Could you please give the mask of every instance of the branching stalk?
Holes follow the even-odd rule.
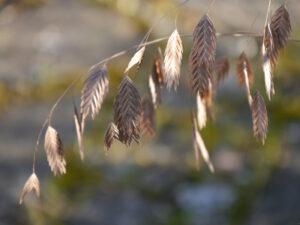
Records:
[[[147,46],[155,44],[163,41],[168,40],[169,37],[163,37],[151,41],[132,46],[132,47],[126,50],[124,50],[114,54],[111,56],[104,59],[90,67],[90,69],[81,75],[72,82],[57,99],[51,109],[39,132],[36,143],[33,156],[33,172],[35,172],[36,160],[36,155],[40,141],[41,136],[46,125],[50,125],[52,117],[56,108],[61,101],[70,90],[85,76],[95,67],[101,64],[109,63],[112,60],[124,55],[130,51],[131,51],[139,47]],[[262,38],[262,35],[257,33],[245,32],[237,32],[235,33],[217,33],[217,36],[221,37],[222,36],[241,37],[245,37],[245,36],[249,37]],[[184,37],[192,37],[192,34],[182,34],[179,36]],[[289,39],[289,41],[298,42],[300,43],[300,39]]]

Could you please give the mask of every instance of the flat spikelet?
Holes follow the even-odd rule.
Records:
[[[273,70],[276,63],[276,57],[274,50],[274,44],[272,35],[269,24],[268,23],[265,27],[264,32],[262,48],[262,63],[264,74],[266,91],[269,101],[271,97],[271,94],[275,94],[274,86],[273,81]]]
[[[90,73],[86,79],[84,83],[84,84],[81,95],[81,109],[80,111],[82,115],[82,120],[83,122],[90,112],[93,120],[94,119],[100,109],[104,99],[108,91],[109,85],[107,67],[103,64],[101,64],[91,69]]]
[[[66,172],[66,162],[64,158],[64,155],[62,142],[57,132],[53,127],[49,126],[46,132],[45,139],[44,147],[48,162],[52,172],[53,172],[55,176],[59,176],[65,174]]]
[[[206,125],[207,119],[206,104],[205,99],[200,96],[200,94],[197,94],[197,117],[198,123],[200,130],[204,128]]]
[[[160,105],[162,101],[161,92],[162,84],[158,78],[155,71],[154,73],[153,69],[152,72],[149,77],[149,85],[150,91],[152,98],[153,103],[156,108]]]
[[[263,144],[264,144],[266,137],[268,126],[268,117],[265,103],[263,98],[260,94],[259,91],[256,91],[256,92],[253,99],[252,110],[252,115],[253,129],[254,135],[256,138],[261,140]]]
[[[250,90],[250,87],[252,87],[254,82],[254,76],[250,62],[244,52],[242,52],[242,53],[238,59],[237,66],[237,73],[238,81],[240,86],[244,84],[246,90],[249,106],[251,107],[252,102],[252,98]]]
[[[156,55],[154,61],[152,69],[152,73],[153,77],[156,81],[158,83],[162,85],[165,81],[165,72],[163,58],[162,52],[160,47],[158,47],[156,51]]]
[[[290,16],[287,10],[285,5],[281,5],[275,12],[271,19],[271,23],[270,26],[272,33],[274,41],[274,44],[275,52],[279,52],[278,51],[286,46],[289,36],[290,36],[291,28]]]
[[[245,74],[247,78],[248,76],[249,86],[251,87],[253,86],[254,80],[254,75],[251,64],[245,52],[241,52],[243,53],[239,56],[237,63],[237,68],[236,66],[238,82],[241,87],[245,82]]]
[[[24,199],[28,193],[29,193],[33,190],[35,190],[36,196],[39,197],[40,195],[40,186],[38,178],[34,172],[33,172],[29,178],[26,182],[24,186],[23,191],[22,191],[20,199],[19,204],[22,204]]]
[[[119,87],[114,103],[114,121],[119,131],[119,140],[127,146],[131,146],[130,145],[133,140],[139,144],[140,134],[140,127],[141,105],[141,101],[140,96],[137,89],[131,79],[127,76],[125,76],[122,81]]]
[[[205,95],[209,88],[209,80],[212,79],[212,72],[215,59],[216,41],[216,31],[214,26],[207,14],[205,14],[200,20],[195,29],[193,33],[193,46],[189,58],[189,64],[190,82],[192,86],[194,93],[200,92],[201,96]]]
[[[158,48],[156,52],[156,55],[153,63],[152,72],[149,77],[149,86],[152,98],[153,104],[156,106],[154,107],[158,107],[159,103],[160,105],[162,100],[161,95],[161,89],[165,80],[165,73],[163,59],[162,53],[160,48]]]
[[[143,59],[145,51],[145,46],[141,48],[134,54],[134,55],[131,59],[124,73],[126,74],[133,66],[138,65],[138,67],[139,67]]]
[[[115,139],[119,140],[119,132],[117,126],[113,123],[111,122],[108,126],[105,134],[104,143],[105,151],[108,153],[114,140]]]
[[[217,75],[217,81],[218,83],[225,80],[229,73],[229,68],[230,68],[229,64],[229,60],[228,57],[224,57],[216,60],[214,64],[214,69]]]
[[[177,30],[178,29],[175,29],[169,38],[168,41],[165,51],[165,56],[164,61],[166,76],[166,81],[168,90],[170,91],[171,87],[175,87],[174,88],[176,92],[179,83],[180,75],[180,69],[182,57],[183,50],[182,43],[180,36]]]
[[[198,130],[196,125],[196,121],[195,116],[191,116],[193,117],[193,139],[194,147],[198,146],[197,147],[197,148],[200,152],[201,153],[204,160],[207,165],[212,173],[214,173],[214,167],[210,159],[210,157],[206,147],[202,138]],[[197,168],[197,164],[196,162],[196,166]],[[195,154],[197,157],[196,153]]]
[[[79,115],[76,107],[74,104],[74,117],[76,132],[78,144],[79,149],[80,153],[80,156],[81,160],[84,160],[84,150],[82,138],[83,138],[82,120],[82,115],[83,114]]]
[[[155,127],[155,113],[154,106],[152,101],[148,96],[144,96],[142,99],[141,104],[142,108],[141,119],[141,126],[143,134],[147,136],[154,137],[156,128]]]

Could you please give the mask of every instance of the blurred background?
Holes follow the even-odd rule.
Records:
[[[163,91],[163,105],[156,111],[157,129],[155,139],[143,138],[140,145],[133,144],[129,149],[115,141],[109,154],[105,155],[103,146],[104,134],[108,123],[113,120],[112,103],[125,68],[133,52],[110,62],[108,66],[110,78],[110,91],[98,116],[94,121],[88,120],[84,140],[86,155],[84,162],[80,161],[73,118],[73,99],[79,106],[82,81],[77,84],[57,108],[52,122],[63,140],[67,163],[67,174],[59,178],[54,177],[50,171],[43,149],[43,140],[37,156],[37,172],[41,185],[41,198],[37,199],[31,192],[22,206],[18,204],[23,185],[31,173],[33,150],[38,133],[54,101],[72,81],[95,63],[117,52],[128,48],[140,42],[144,34],[155,21],[179,2],[172,0],[0,0],[0,194],[0,224],[33,225],[49,224],[154,225],[190,225],[235,224],[258,225],[262,224],[283,225],[296,225],[300,223],[300,43],[289,42],[287,48],[281,52],[275,72],[275,95],[270,102],[266,100],[260,54],[260,40],[243,37],[218,37],[217,57],[229,56],[231,69],[228,79],[218,87],[214,108],[216,122],[209,121],[207,128],[201,132],[216,168],[216,174],[211,174],[201,158],[199,171],[195,171],[192,143],[192,134],[190,114],[190,101],[187,73],[187,60],[191,45],[191,38],[183,38],[184,52],[180,85],[178,93]],[[209,13],[218,32],[229,32],[248,31],[262,34],[268,0],[217,0]],[[238,86],[235,69],[236,59],[245,48],[255,70],[255,83],[252,91],[259,90],[265,99],[269,115],[269,132],[264,146],[253,138],[251,116],[244,88]],[[192,0],[187,4],[173,13],[154,28],[149,40],[170,35],[175,26],[175,18],[180,33],[190,33],[207,9],[208,0]],[[157,47],[165,48],[166,41],[146,48],[146,55],[139,72],[133,77],[141,96],[149,93],[147,82]],[[291,16],[293,30],[291,37],[300,39],[300,1],[291,0],[286,4]],[[273,0],[272,13],[279,7],[283,0]]]

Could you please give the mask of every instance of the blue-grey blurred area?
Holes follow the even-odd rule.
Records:
[[[18,203],[23,186],[32,171],[32,159],[35,142],[41,127],[55,101],[68,85],[92,65],[109,56],[139,43],[149,28],[160,17],[180,2],[172,0],[0,0],[0,225],[12,224],[17,225],[97,225],[241,225],[296,225],[300,223],[300,43],[291,41],[280,54],[274,77],[276,95],[268,102],[265,92],[260,53],[260,39],[226,36],[219,37],[217,44],[217,57],[229,56],[231,67],[229,77],[218,86],[214,107],[215,121],[210,121],[201,133],[217,171],[212,175],[200,157],[200,172],[195,169],[193,149],[190,107],[196,103],[190,96],[187,61],[192,42],[191,38],[183,38],[184,49],[180,85],[178,92],[163,90],[163,103],[156,111],[157,132],[154,139],[143,137],[140,144],[133,144],[129,149],[118,142],[114,143],[108,155],[104,152],[103,140],[106,127],[113,119],[113,100],[132,52],[107,63],[110,77],[110,91],[95,121],[88,118],[84,138],[86,160],[80,161],[73,117],[73,101],[79,106],[83,79],[70,91],[55,111],[52,123],[63,140],[68,173],[58,178],[51,173],[44,152],[42,138],[37,156],[37,172],[41,185],[41,196],[38,200],[33,193],[29,194],[21,207]],[[268,4],[267,0],[216,0],[209,13],[218,32],[229,33],[244,31],[262,33]],[[243,50],[248,54],[255,72],[255,82],[252,93],[259,89],[265,99],[269,115],[269,129],[265,146],[253,138],[251,115],[244,88],[239,86],[236,77],[236,60]],[[176,26],[180,33],[190,33],[208,8],[209,0],[190,0],[187,4],[172,13],[155,26],[149,40],[169,36]],[[150,93],[147,83],[156,49],[159,45],[164,51],[166,40],[158,44],[147,47],[145,57],[138,73],[133,69],[130,74],[142,96]],[[300,1],[290,0],[286,3],[291,16],[293,30],[290,38],[300,39]],[[285,0],[274,0],[271,9],[272,14]]]

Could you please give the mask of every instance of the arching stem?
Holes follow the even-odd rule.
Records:
[[[208,15],[215,2],[215,0],[210,0],[210,1],[209,5],[207,9],[207,13]]]
[[[65,96],[82,78],[88,74],[90,70],[99,65],[108,63],[109,62],[114,59],[124,55],[130,51],[135,49],[139,46],[147,46],[155,44],[163,41],[168,40],[169,37],[163,37],[158,39],[157,39],[137,45],[135,45],[128,49],[114,54],[111,56],[104,59],[90,67],[90,69],[83,74],[81,75],[72,82],[64,91],[58,98],[55,102],[50,111],[39,132],[36,143],[33,156],[33,172],[35,172],[36,160],[36,155],[40,141],[40,139],[44,129],[45,129],[46,125],[50,125],[51,120],[54,112],[56,108],[61,101]],[[261,34],[245,32],[237,32],[235,33],[217,33],[217,36],[225,36],[240,37],[244,37],[244,36],[261,38],[262,36]],[[179,36],[184,37],[192,37],[192,34],[182,34]],[[300,39],[288,39],[291,41],[300,43]]]

